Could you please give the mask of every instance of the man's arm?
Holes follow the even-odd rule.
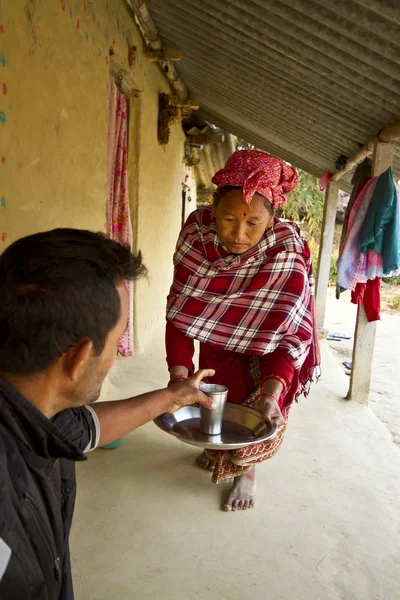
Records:
[[[127,434],[134,429],[152,420],[163,413],[176,411],[181,407],[198,403],[210,409],[214,408],[211,399],[198,390],[203,378],[213,376],[215,372],[209,369],[202,369],[184,382],[176,383],[169,388],[146,393],[129,399],[117,401],[96,403],[89,406],[95,412],[99,423],[100,434],[99,445],[103,446]]]

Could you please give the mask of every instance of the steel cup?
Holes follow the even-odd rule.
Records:
[[[200,384],[200,390],[210,398],[217,407],[213,410],[208,409],[200,405],[200,432],[206,435],[221,435],[224,410],[228,392],[228,388],[224,386],[215,384]]]

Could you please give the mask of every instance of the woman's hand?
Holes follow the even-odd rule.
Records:
[[[261,412],[263,417],[266,422],[275,423],[278,428],[284,426],[286,422],[282,414],[278,404],[276,400],[270,396],[261,395],[258,400],[256,404],[256,409]]]
[[[207,377],[212,377],[216,372],[212,369],[201,369],[184,381],[175,381],[168,389],[172,394],[173,398],[171,406],[168,412],[172,413],[175,412],[184,406],[200,404],[209,409],[214,409],[215,407],[211,399],[199,390],[202,380]]]

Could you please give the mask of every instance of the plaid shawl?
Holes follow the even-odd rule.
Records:
[[[319,350],[314,317],[314,284],[309,249],[296,224],[276,220],[273,230],[266,232],[259,244],[240,255],[230,254],[220,242],[210,210],[206,208],[196,211],[190,215],[179,237],[174,258],[174,279],[167,301],[167,318],[179,330],[189,337],[222,349],[246,354],[265,355],[279,349],[285,351],[299,375],[300,392],[306,391],[306,384],[312,381],[314,369],[319,363]]]

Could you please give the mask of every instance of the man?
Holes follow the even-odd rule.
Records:
[[[116,356],[118,340],[125,330],[128,312],[128,294],[123,281],[136,279],[146,272],[140,257],[100,234],[72,229],[59,229],[23,238],[11,245],[0,257],[0,596],[4,600],[72,600],[73,594],[68,543],[76,490],[74,461],[85,459],[83,453],[116,439],[165,412],[173,412],[185,405],[199,403],[212,409],[211,401],[198,390],[201,378],[215,374],[210,370],[202,370],[185,382],[126,400],[92,405],[99,397],[103,381]]]

